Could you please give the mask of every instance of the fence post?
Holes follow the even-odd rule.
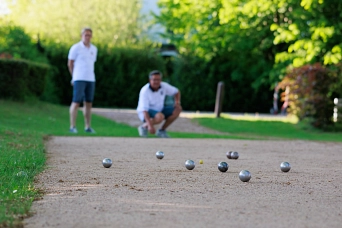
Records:
[[[215,105],[215,114],[216,118],[219,118],[222,110],[222,106],[224,94],[224,82],[219,82],[217,88],[216,100]]]

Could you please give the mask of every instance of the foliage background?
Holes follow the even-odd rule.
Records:
[[[158,54],[159,45],[147,40],[142,33],[148,24],[142,24],[143,19],[139,12],[143,1],[103,0],[100,5],[99,1],[63,0],[50,1],[38,0],[5,0],[12,14],[0,16],[1,31],[4,36],[0,37],[0,52],[9,52],[16,58],[23,58],[41,62],[49,62],[52,66],[52,75],[48,81],[49,92],[44,95],[44,99],[55,103],[68,104],[71,98],[70,76],[66,67],[67,52],[72,44],[79,41],[79,32],[82,27],[91,26],[94,30],[93,43],[99,47],[99,58],[96,64],[96,73],[98,81],[95,101],[98,106],[135,108],[139,89],[146,81],[146,75],[150,70],[157,69],[164,71],[165,80],[179,87],[182,93],[182,105],[185,110],[194,110],[213,111],[218,81],[225,81],[225,98],[222,111],[241,112],[268,112],[272,104],[274,86],[284,78],[293,68],[318,62],[329,68],[341,61],[341,16],[342,2],[335,0],[202,0],[159,0],[160,14],[156,15],[153,23],[157,23],[165,27],[167,32],[161,35],[178,47],[179,57],[161,58]],[[335,86],[328,93],[341,97],[341,90]],[[9,23],[12,29],[8,30]]]
[[[9,9],[12,10],[10,14],[3,18],[4,23],[13,21],[17,25],[25,28],[28,33],[37,41],[39,34],[41,40],[59,44],[60,43],[70,45],[80,40],[80,35],[82,27],[92,27],[94,34],[94,42],[106,44],[111,47],[119,45],[129,45],[136,42],[139,31],[138,24],[139,10],[141,6],[138,0],[125,1],[121,0],[100,0],[102,1],[90,0],[85,1],[79,0],[56,0],[52,1],[40,0],[5,0]]]

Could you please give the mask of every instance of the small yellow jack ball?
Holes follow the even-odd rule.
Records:
[[[202,164],[203,164],[203,160],[200,160],[199,163]]]

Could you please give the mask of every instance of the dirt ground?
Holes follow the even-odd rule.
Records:
[[[210,139],[169,139],[147,138],[53,137],[47,143],[47,169],[38,177],[36,186],[44,190],[45,194],[42,199],[34,202],[32,209],[33,216],[24,220],[24,226],[29,228],[46,227],[259,227],[341,227],[342,221],[341,211],[342,199],[341,187],[342,179],[342,143],[322,143],[302,141],[273,141]],[[244,169],[250,170],[253,178],[247,183],[241,182],[237,174]],[[228,160],[224,153],[231,150],[238,151],[241,157],[237,160]],[[279,166],[282,161],[290,162],[292,169],[287,173],[281,173]],[[216,167],[221,160],[229,163],[229,170],[222,174]],[[193,159],[196,163],[195,170],[189,171],[183,166],[186,159]],[[100,162],[106,157],[111,158],[113,162],[112,168],[104,168]],[[157,149],[165,152],[165,159],[159,160],[154,156]],[[205,164],[197,163],[202,158]]]

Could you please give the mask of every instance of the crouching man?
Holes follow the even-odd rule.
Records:
[[[138,127],[139,135],[142,137],[147,137],[149,131],[151,134],[155,134],[159,137],[164,138],[169,138],[169,137],[166,131],[167,127],[171,125],[178,117],[182,109],[180,101],[181,96],[179,90],[175,87],[165,82],[162,82],[162,73],[158,71],[152,71],[149,75],[149,83],[142,87],[140,91],[138,104],[137,111],[139,118],[143,123],[142,125]],[[174,96],[174,105],[168,106],[164,106],[164,101],[166,96]],[[165,120],[165,121],[160,129],[156,131],[154,125],[159,124]]]

